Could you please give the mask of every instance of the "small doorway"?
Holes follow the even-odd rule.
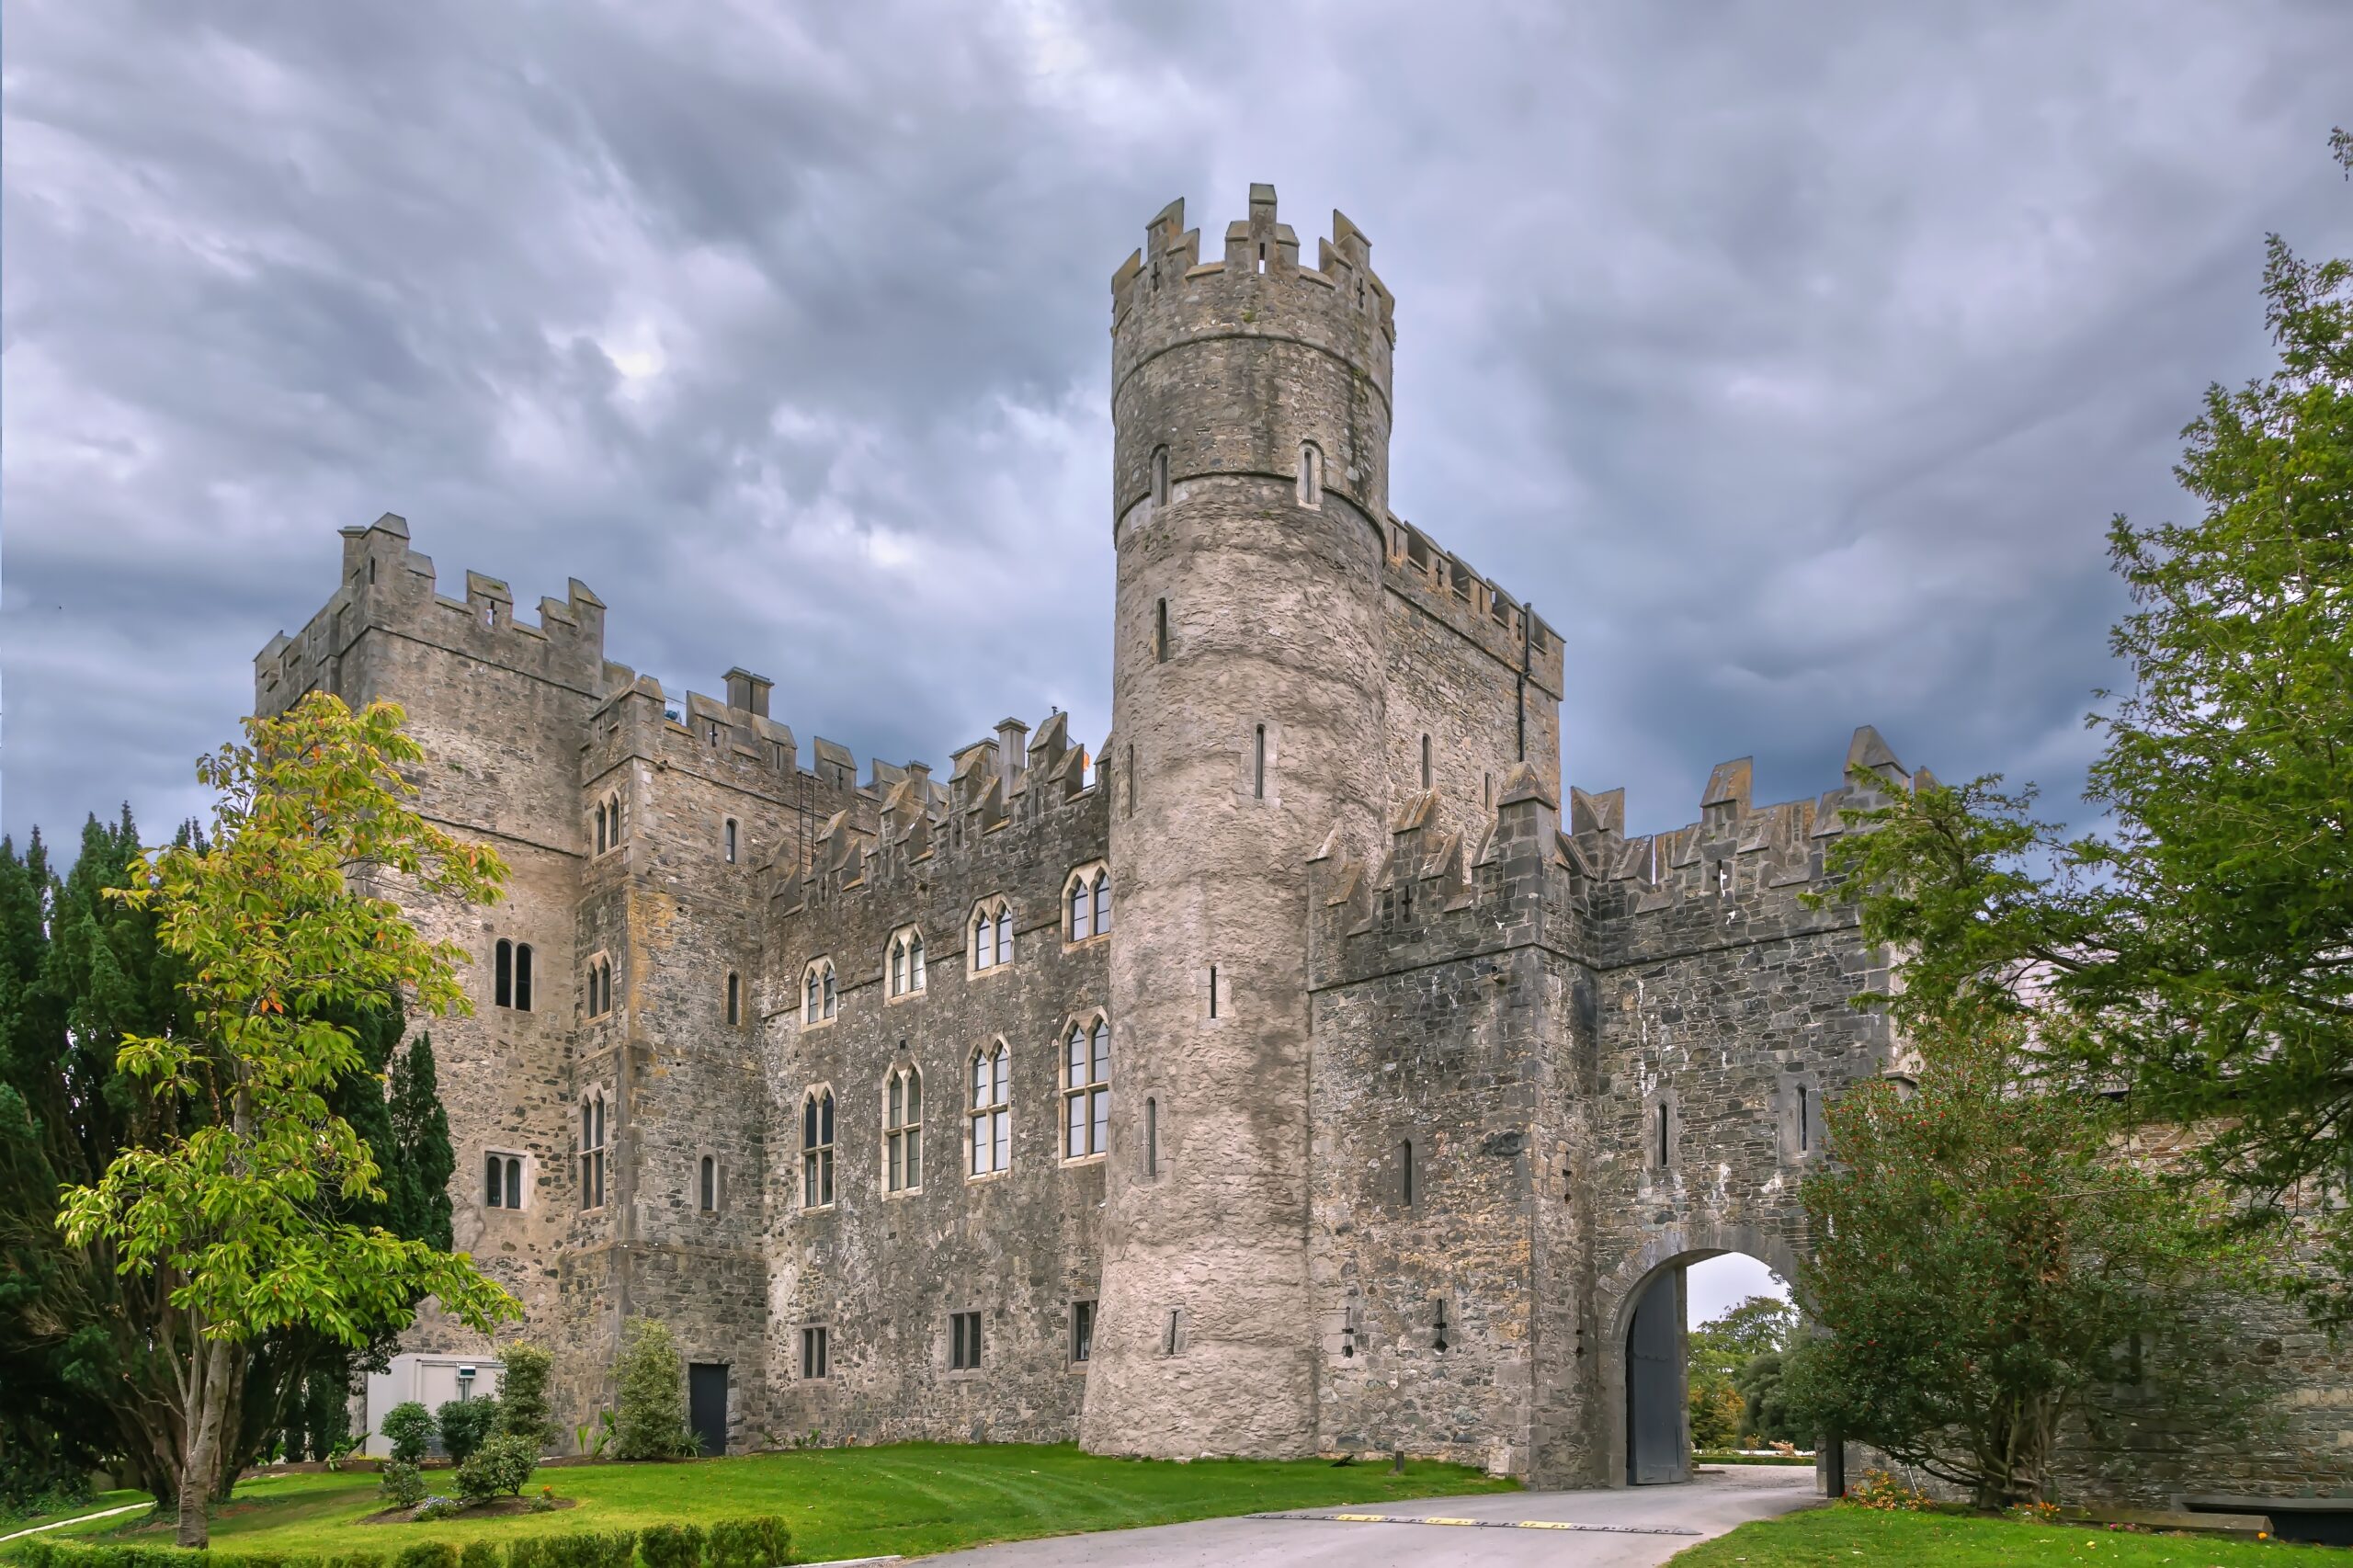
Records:
[[[700,1452],[706,1456],[719,1456],[727,1452],[729,1364],[692,1363],[689,1368],[689,1423],[699,1441]]]
[[[1682,1371],[1679,1269],[1662,1269],[1637,1303],[1627,1335],[1626,1363],[1628,1483],[1640,1485],[1688,1480],[1684,1381]]]

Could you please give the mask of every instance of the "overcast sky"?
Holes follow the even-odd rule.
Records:
[[[1366,231],[1398,307],[1393,501],[1401,513],[1539,609],[1567,639],[1566,772],[1588,789],[1625,784],[1636,831],[1689,821],[1712,763],[1754,753],[1760,801],[1833,785],[1852,727],[1874,722],[1908,763],[2075,784],[2117,596],[2102,553],[2108,517],[2182,515],[2168,471],[2201,387],[2268,367],[2256,282],[2267,230],[2310,254],[2353,252],[2353,194],[2325,151],[2330,126],[2353,123],[2353,7],[2335,0],[2094,5],[1027,5],[153,4],[9,0],[3,91],[5,828],[62,834],[127,798],[152,836],[200,803],[189,767],[249,706],[251,655],[332,591],[341,528],[400,511],[449,587],[470,568],[506,580],[526,609],[576,574],[609,604],[608,654],[666,683],[714,693],[734,663],[773,675],[779,719],[888,760],[944,759],[1001,716],[1067,708],[1090,744],[1108,717],[1108,278],[1163,203],[1181,195],[1210,254],[1254,180],[1272,182],[1309,255],[1336,205]]]

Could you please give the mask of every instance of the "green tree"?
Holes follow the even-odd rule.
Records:
[[[421,1402],[412,1400],[396,1403],[381,1420],[378,1427],[388,1445],[392,1460],[412,1465],[420,1464],[425,1458],[438,1430],[433,1415]]]
[[[329,1109],[343,1118],[379,1161],[381,1193],[369,1198],[347,1196],[332,1207],[337,1218],[447,1251],[451,1245],[451,1210],[447,1187],[455,1165],[445,1115],[439,1103],[429,1034],[400,1050],[405,1017],[396,995],[381,1009],[339,1009],[330,1015],[352,1030],[358,1061],[327,1092]],[[277,1433],[289,1459],[324,1459],[348,1432],[347,1398],[359,1373],[385,1370],[415,1301],[368,1324],[358,1345],[300,1324],[278,1330],[259,1342],[246,1374],[238,1442],[226,1473],[233,1475],[262,1451]]]
[[[1927,779],[1838,844],[1833,860],[1859,899],[1865,936],[1908,951],[1897,1017],[1933,1017],[1963,996],[2033,1016],[2035,1045],[2051,1073],[2127,1090],[2137,1117],[2201,1130],[2195,1179],[2222,1183],[2263,1211],[2302,1215],[2328,1265],[2298,1279],[2310,1310],[2325,1324],[2353,1320],[2353,262],[2305,262],[2270,235],[2261,289],[2279,364],[2243,388],[2210,387],[2175,473],[2204,509],[2195,522],[2140,528],[2119,517],[2109,531],[2112,560],[2133,598],[2111,642],[2131,670],[2131,687],[2090,722],[2106,738],[2086,793],[2111,825],[2074,838],[2032,816],[2033,788],[2005,791],[1997,776],[1947,789]],[[2353,169],[2353,139],[2338,131],[2332,145]]]
[[[1687,1388],[1689,1439],[1694,1450],[1720,1450],[1734,1447],[1740,1437],[1743,1400],[1730,1379],[1715,1369],[1692,1367],[1688,1371]]]
[[[1773,1350],[1750,1358],[1733,1377],[1733,1384],[1743,1402],[1742,1424],[1745,1431],[1767,1443],[1779,1442],[1809,1445],[1815,1440],[1790,1403],[1784,1384],[1787,1353]]]
[[[523,1437],[534,1444],[534,1452],[540,1452],[558,1437],[549,1394],[553,1356],[546,1347],[525,1340],[505,1346],[501,1353],[502,1370],[498,1402],[498,1429],[504,1434]]]
[[[615,1424],[615,1456],[622,1460],[673,1459],[693,1452],[696,1445],[687,1425],[681,1358],[668,1328],[655,1319],[631,1318],[623,1324],[622,1346],[615,1365],[618,1408]]]
[[[419,1238],[439,1251],[452,1245],[452,1210],[448,1189],[455,1169],[455,1156],[445,1110],[438,1095],[437,1067],[430,1035],[423,1034],[391,1063],[387,1136],[400,1153],[399,1163],[387,1168],[385,1184],[392,1227],[400,1234]]]
[[[170,1369],[149,1332],[166,1305],[153,1279],[118,1275],[110,1246],[71,1247],[53,1223],[62,1187],[96,1180],[122,1148],[171,1137],[190,1108],[158,1101],[118,1071],[115,1048],[126,1034],[187,1029],[191,1020],[180,989],[186,967],[158,942],[155,915],[110,897],[140,840],[127,811],[112,824],[88,821],[71,872],[57,878],[37,833],[22,858],[0,840],[0,1442],[13,1456],[11,1490],[38,1483],[21,1460],[46,1454],[49,1466],[77,1473],[103,1462],[157,1496],[172,1495],[175,1430]]]
[[[2148,1381],[2154,1402],[2226,1431],[2254,1392],[2218,1384],[2219,1369],[2196,1352],[2198,1324],[2264,1278],[2245,1244],[2230,1239],[2214,1197],[2176,1187],[2125,1146],[2118,1116],[2101,1096],[2050,1089],[2022,1073],[2023,1027],[1998,1013],[1961,1010],[1926,1037],[1916,1093],[1888,1082],[1863,1083],[1824,1107],[1833,1165],[1810,1172],[1800,1191],[1813,1245],[1795,1281],[1808,1319],[1829,1335],[1807,1338],[1784,1363],[1779,1392],[1810,1430],[1836,1430],[1969,1491],[1986,1507],[2038,1499],[2049,1487],[2048,1460],[2060,1422],[2089,1389],[2120,1381]]]
[[[193,1028],[180,988],[185,967],[157,941],[155,915],[112,896],[141,842],[127,812],[115,824],[87,823],[71,871],[51,876],[37,837],[27,858],[0,844],[0,1381],[12,1395],[0,1407],[0,1452],[50,1455],[71,1474],[102,1464],[166,1501],[176,1495],[174,1383],[158,1332],[168,1307],[153,1278],[119,1275],[108,1247],[73,1248],[52,1222],[62,1186],[96,1181],[123,1148],[204,1119],[207,1107],[160,1103],[118,1068],[115,1053],[124,1035]],[[348,1435],[347,1392],[358,1369],[381,1369],[406,1314],[385,1319],[363,1351],[298,1325],[263,1335],[235,1370],[234,1439],[222,1443],[218,1487],[278,1441],[290,1457],[323,1457]],[[420,1149],[391,1133],[384,1075],[404,1024],[398,1006],[343,1009],[360,1058],[327,1089],[328,1102],[383,1164],[385,1200],[347,1199],[331,1206],[340,1217],[447,1248],[449,1143]],[[401,1177],[420,1170],[434,1184],[426,1204],[404,1199]],[[432,1111],[429,1070],[424,1099],[410,1119]],[[27,1485],[0,1479],[0,1495]],[[9,1476],[29,1476],[24,1463],[10,1463]],[[191,826],[180,837],[200,846]]]
[[[443,1403],[435,1414],[445,1454],[455,1463],[461,1463],[474,1454],[496,1426],[499,1412],[494,1400],[463,1399]]]
[[[119,1153],[97,1181],[62,1192],[59,1222],[74,1246],[111,1245],[119,1271],[162,1280],[175,1400],[179,1543],[202,1546],[224,1446],[233,1443],[238,1370],[255,1341],[279,1330],[302,1327],[355,1346],[427,1293],[456,1319],[484,1331],[519,1309],[464,1257],[332,1215],[328,1204],[380,1197],[376,1159],[326,1096],[360,1058],[353,1029],[332,1017],[336,1009],[376,1009],[404,991],[429,1015],[467,1010],[455,976],[461,951],[421,937],[387,895],[396,888],[476,903],[495,898],[505,869],[492,850],[452,839],[416,812],[399,768],[423,759],[392,704],[353,714],[334,696],[313,693],[283,716],[246,721],[247,742],[225,746],[199,765],[199,778],[219,791],[207,846],[178,843],[135,861],[124,902],[157,915],[161,944],[185,962],[192,1029],[125,1036],[117,1062],[160,1103],[206,1108],[203,1124]]]
[[[1745,1431],[1745,1400],[1737,1383],[1744,1368],[1757,1356],[1780,1349],[1787,1342],[1794,1310],[1779,1298],[1759,1295],[1736,1303],[1687,1335],[1687,1369],[1692,1443],[1699,1449],[1733,1447]]]

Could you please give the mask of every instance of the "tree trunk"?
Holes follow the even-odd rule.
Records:
[[[200,1341],[192,1360],[196,1377],[190,1403],[188,1446],[180,1470],[176,1544],[199,1549],[209,1545],[208,1506],[214,1494],[223,1426],[231,1389],[230,1364],[233,1347],[227,1340]]]

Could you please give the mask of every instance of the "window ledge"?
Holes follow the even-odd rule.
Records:
[[[924,999],[927,993],[927,987],[917,987],[894,995],[885,995],[886,1006],[894,1006],[902,1003]]]
[[[967,974],[970,979],[983,979],[1011,971],[1017,965],[1012,961],[990,965],[984,969],[972,968],[968,965]]]
[[[967,1185],[983,1184],[1002,1178],[1011,1174],[1010,1166],[983,1173],[967,1173],[964,1178]]]
[[[1063,946],[1066,952],[1090,946],[1107,942],[1111,933],[1107,931],[1098,933],[1088,937],[1076,938],[1065,937]]]
[[[1063,1157],[1058,1164],[1064,1168],[1080,1167],[1100,1164],[1108,1159],[1108,1150],[1081,1155]]]

